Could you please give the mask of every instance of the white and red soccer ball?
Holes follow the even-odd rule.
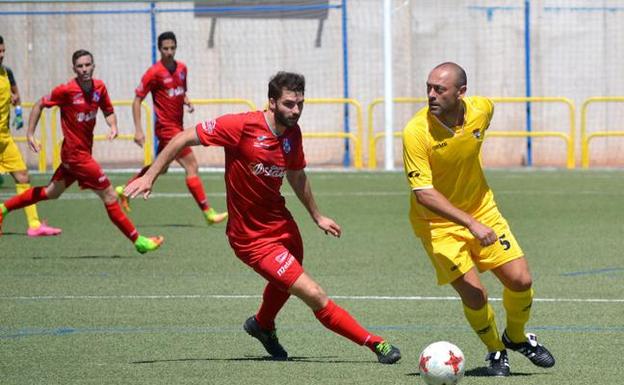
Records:
[[[440,341],[431,344],[424,349],[420,355],[419,360],[419,366],[420,376],[427,385],[455,385],[463,378],[465,361],[463,352],[455,345],[445,341]]]

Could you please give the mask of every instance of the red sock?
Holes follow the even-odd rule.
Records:
[[[200,178],[198,176],[186,177],[186,184],[190,192],[194,198],[196,202],[202,211],[208,210],[210,206],[207,198],[205,194],[204,188]]]
[[[144,175],[147,171],[151,165],[146,165],[148,166],[145,166],[135,175],[129,179],[126,183],[126,185],[130,184],[131,182],[140,177]]]
[[[45,187],[33,187],[35,188],[30,188],[22,193],[11,198],[3,203],[8,211],[12,211],[18,209],[34,204],[40,201],[49,199],[45,191]]]
[[[105,204],[106,209],[109,217],[112,222],[120,229],[125,236],[133,242],[135,242],[139,235],[135,227],[128,217],[123,213],[121,207],[117,201],[109,204]]]
[[[336,304],[330,299],[325,307],[315,312],[314,313],[317,319],[327,328],[349,339],[359,345],[365,345],[372,349],[375,343],[383,341],[381,337],[371,334],[366,330],[345,310]]]
[[[261,328],[265,330],[271,330],[275,329],[275,319],[278,313],[282,308],[291,295],[287,292],[282,290],[269,282],[265,288],[261,305],[255,317]]]

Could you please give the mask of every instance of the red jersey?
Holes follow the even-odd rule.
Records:
[[[227,228],[227,234],[231,241],[247,243],[254,241],[265,242],[278,235],[290,225],[295,226],[292,216],[286,207],[284,198],[281,194],[280,190],[286,170],[299,170],[306,166],[303,150],[301,132],[299,126],[289,128],[281,136],[276,136],[269,127],[262,111],[223,115],[215,120],[204,121],[196,126],[196,132],[202,145],[224,146],[225,152],[225,177],[229,218]]]
[[[177,61],[175,70],[172,74],[160,60],[149,68],[143,76],[139,85],[135,91],[135,95],[142,99],[150,92],[152,93],[153,103],[156,116],[155,133],[157,137],[180,133],[178,132],[183,129],[183,107],[187,89],[187,68],[184,63]]]
[[[61,153],[62,162],[79,162],[87,157],[91,158],[94,130],[98,108],[106,115],[112,114],[114,111],[105,84],[100,80],[94,78],[91,93],[85,94],[75,78],[66,83],[60,85],[53,89],[51,93],[41,99],[42,106],[47,107],[59,106],[61,111],[61,124],[64,137]]]

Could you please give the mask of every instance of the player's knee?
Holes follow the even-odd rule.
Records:
[[[319,309],[325,306],[328,300],[328,297],[326,293],[318,284],[314,283],[314,284],[308,286],[305,290],[303,294],[303,299],[305,303],[309,305],[313,309]]]
[[[472,309],[477,310],[483,308],[487,304],[488,298],[488,294],[485,288],[479,288],[475,287],[471,290],[461,293],[462,302],[468,307]]]
[[[524,274],[513,278],[508,284],[508,288],[513,291],[519,292],[529,290],[532,286],[532,277],[528,274]]]

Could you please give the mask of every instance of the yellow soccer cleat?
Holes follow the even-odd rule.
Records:
[[[208,225],[211,225],[220,223],[227,219],[228,215],[228,212],[218,213],[212,208],[207,209],[209,210],[204,211],[204,214]]]

